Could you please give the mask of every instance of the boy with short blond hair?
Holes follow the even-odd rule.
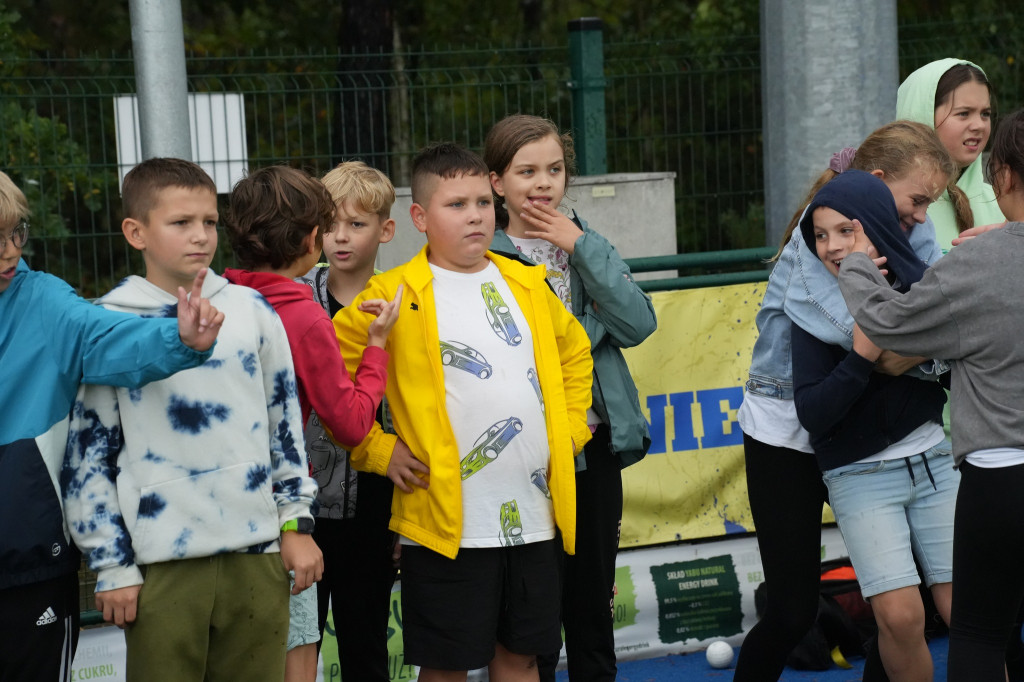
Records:
[[[205,271],[190,284],[191,300],[180,290],[170,316],[149,320],[92,306],[59,278],[30,269],[21,256],[29,235],[29,205],[24,195],[5,173],[0,172],[0,382],[8,388],[0,394],[0,518],[6,522],[0,539],[0,679],[9,682],[67,682],[79,634],[79,553],[70,541],[62,507],[58,481],[68,433],[68,414],[80,383],[104,383],[136,388],[145,383],[200,364],[208,357],[224,316],[199,295]]]
[[[279,318],[261,295],[210,273],[204,283],[204,293],[226,313],[220,341],[207,365],[134,390],[85,387],[75,405],[62,484],[72,534],[98,575],[96,600],[106,619],[126,627],[126,677],[130,682],[252,679],[279,682],[283,679],[288,616],[289,570],[295,571],[295,592],[318,580],[323,562],[310,537],[296,532],[298,524],[312,522],[310,510],[316,491],[301,450],[301,416],[288,341]],[[126,216],[121,227],[129,244],[143,253],[145,278],[132,275],[99,300],[104,307],[150,316],[166,316],[173,289],[209,265],[217,246],[217,198],[212,180],[194,163],[173,159],[151,159],[136,166],[123,181]]]
[[[340,163],[320,180],[337,203],[348,204],[364,213],[377,215],[384,222],[390,218],[391,209],[396,199],[396,192],[391,182],[383,172],[360,161],[348,161]]]
[[[384,393],[388,355],[382,348],[395,318],[399,301],[374,306],[381,313],[370,327],[368,342],[353,383],[340,355],[331,320],[314,298],[309,287],[294,279],[303,275],[319,260],[324,234],[335,230],[335,204],[324,186],[305,172],[285,166],[271,166],[254,171],[234,185],[226,227],[237,259],[245,269],[227,269],[224,276],[233,283],[251,287],[261,293],[278,312],[287,333],[296,373],[303,424],[315,409],[317,422],[331,432],[322,434],[326,443],[358,444],[369,432]],[[317,671],[319,590],[314,588],[291,597],[286,682],[313,682]],[[360,552],[349,552],[345,558],[347,564],[361,565],[365,562]],[[315,535],[317,529],[311,524],[298,530]],[[368,679],[357,675],[347,675],[347,679]],[[326,560],[324,578],[328,576]]]
[[[386,682],[390,679],[387,648],[391,593],[397,571],[392,555],[396,537],[388,528],[393,487],[389,478],[353,469],[348,452],[326,435],[320,415],[315,414],[306,422],[306,446],[319,487],[317,521],[313,537],[324,553],[325,574],[318,587],[318,627],[323,635],[331,602],[335,605],[334,627],[342,679]],[[395,190],[385,174],[359,161],[343,162],[321,178],[335,208],[333,227],[324,235],[322,248],[326,261],[309,270],[300,280],[311,289],[314,300],[331,316],[352,302],[373,275],[378,246],[391,240],[395,233],[395,222],[389,215],[395,199]],[[378,421],[384,423],[383,409],[378,410]]]
[[[396,197],[393,185],[384,174],[360,161],[349,161],[340,164],[325,175],[321,180],[335,203],[335,225],[324,238],[323,252],[328,264],[323,270],[315,268],[308,272],[305,279],[322,294],[320,302],[332,315],[353,300],[373,275],[377,250],[380,245],[391,241],[395,233],[395,221],[389,216]],[[323,303],[332,299],[334,303],[329,306]]]
[[[356,466],[378,473],[389,472],[396,484],[390,527],[402,536],[402,598],[406,662],[421,665],[420,680],[465,680],[468,670],[488,666],[492,680],[537,680],[536,655],[560,646],[557,532],[566,552],[573,553],[575,537],[574,456],[592,436],[585,415],[590,402],[592,364],[586,332],[546,285],[544,268],[531,267],[488,253],[495,222],[487,167],[479,156],[451,142],[423,149],[413,163],[411,218],[417,229],[426,233],[428,245],[410,262],[374,278],[356,300],[386,297],[404,285],[403,311],[388,340],[391,377],[386,394],[397,437],[375,430],[351,455]],[[357,357],[370,318],[350,305],[335,316],[334,323],[344,358]]]

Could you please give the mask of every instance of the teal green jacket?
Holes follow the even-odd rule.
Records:
[[[573,313],[589,335],[594,366],[593,397],[592,409],[610,426],[611,447],[623,468],[637,462],[645,456],[650,444],[649,427],[641,410],[636,388],[620,349],[637,346],[655,331],[657,322],[651,299],[635,283],[629,269],[611,243],[573,214],[573,219],[584,232],[576,241],[569,262]],[[534,263],[518,251],[503,230],[496,230],[490,251],[530,264]],[[577,472],[586,468],[585,455],[581,452],[576,459]]]

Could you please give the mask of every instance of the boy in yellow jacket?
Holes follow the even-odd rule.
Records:
[[[557,530],[566,552],[573,553],[575,537],[574,456],[591,437],[585,414],[591,400],[592,363],[587,333],[546,285],[544,267],[529,267],[487,252],[494,232],[494,214],[487,168],[478,155],[449,142],[425,148],[413,162],[411,217],[416,228],[427,235],[428,245],[408,263],[371,279],[365,291],[333,319],[344,358],[360,358],[372,315],[358,311],[358,301],[391,297],[404,284],[403,311],[388,340],[390,380],[386,392],[397,437],[377,428],[351,453],[355,467],[389,476],[396,484],[390,527],[402,537],[402,603],[406,662],[421,666],[422,681],[464,681],[468,670],[489,666],[492,680],[537,680],[535,654],[560,648]]]

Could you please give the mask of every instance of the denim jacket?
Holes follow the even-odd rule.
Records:
[[[590,339],[594,366],[593,400],[592,408],[610,426],[611,446],[623,469],[644,457],[650,444],[649,428],[640,406],[636,388],[620,349],[638,345],[655,331],[657,324],[654,308],[650,298],[635,283],[628,268],[610,242],[593,230],[573,213],[572,218],[584,232],[575,243],[575,251],[569,260],[573,313],[585,328]],[[503,230],[497,230],[490,248],[493,252],[531,264],[530,260],[518,251]],[[577,456],[577,471],[586,467],[583,453]]]
[[[836,279],[806,245],[798,229],[794,231],[774,267],[759,311],[755,320],[759,334],[753,349],[749,378],[746,384],[747,391],[771,398],[794,400],[791,355],[791,323],[795,323],[822,341],[851,349],[854,320],[847,309]],[[930,218],[910,231],[909,240],[916,253],[930,266],[942,255],[935,237],[935,230]],[[934,378],[946,369],[945,363],[934,360],[910,371],[921,378]]]

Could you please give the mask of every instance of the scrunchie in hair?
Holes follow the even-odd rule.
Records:
[[[830,169],[839,174],[844,172],[849,169],[855,157],[857,149],[852,147],[846,147],[832,155],[829,165]]]

